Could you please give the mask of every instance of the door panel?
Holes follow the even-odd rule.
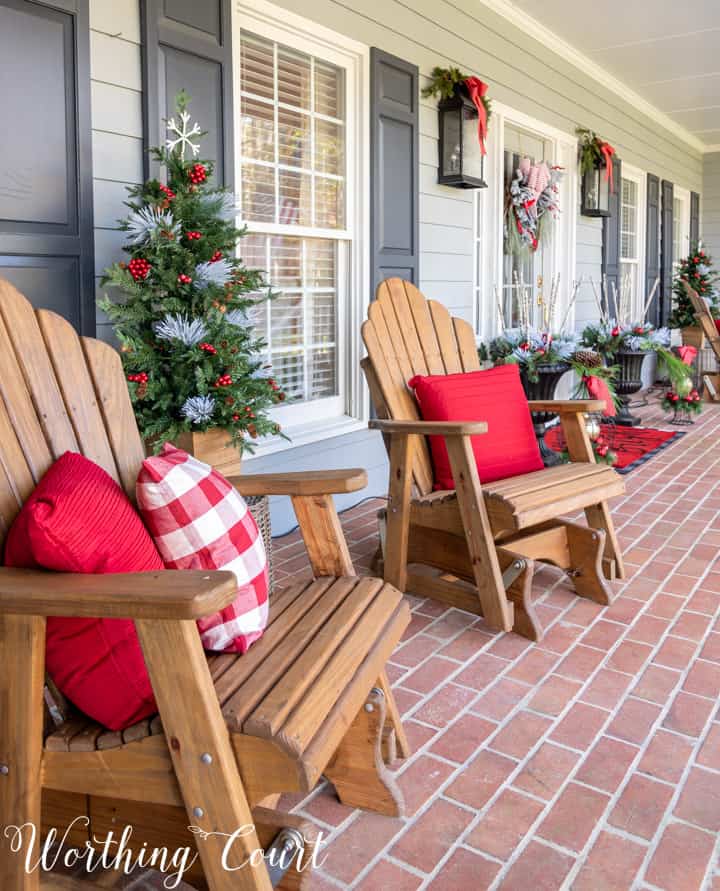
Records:
[[[3,117],[14,125],[5,127],[0,162],[0,275],[13,282],[38,307],[51,308],[66,317],[83,333],[94,334],[92,210],[91,180],[87,3],[54,8],[21,0],[0,0],[0,83],[12,86],[3,90]],[[81,139],[81,126],[87,130]]]

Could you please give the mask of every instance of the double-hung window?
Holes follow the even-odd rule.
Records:
[[[642,312],[646,297],[645,290],[645,220],[646,216],[645,199],[645,189],[646,175],[642,172],[623,164],[621,182],[614,185],[619,191],[620,215],[620,271],[621,287],[629,291],[629,307],[634,321]]]
[[[238,169],[240,185],[240,220],[250,231],[240,243],[242,257],[247,266],[263,269],[276,295],[275,300],[258,303],[253,322],[267,344],[267,358],[287,398],[276,417],[285,428],[350,415],[345,349],[353,266],[358,264],[352,253],[356,240],[356,132],[353,126],[357,73],[350,57],[304,35],[297,38],[286,28],[265,27],[259,22],[246,28],[241,17],[237,58]]]

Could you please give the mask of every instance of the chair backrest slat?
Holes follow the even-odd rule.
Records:
[[[688,282],[683,281],[683,285],[690,300],[697,320],[703,332],[709,341],[718,359],[720,359],[720,334],[708,306],[696,291],[690,286]]]
[[[462,319],[451,317],[446,307],[436,301],[428,301],[412,283],[394,277],[379,284],[376,299],[369,308],[368,319],[361,328],[369,362],[364,365],[377,410],[396,420],[411,420],[419,417],[416,401],[406,385],[414,374],[435,375],[479,370],[480,366],[472,327]],[[433,473],[428,449],[424,441],[413,457],[413,480],[421,495],[432,491]]]
[[[74,429],[79,451],[100,466],[119,483],[119,478],[113,454],[108,441],[103,419],[98,406],[93,383],[89,375],[79,337],[72,326],[63,318],[50,311],[38,311],[37,318],[62,395],[65,409]]]
[[[121,484],[131,501],[135,502],[136,482],[145,454],[144,444],[137,427],[120,355],[109,345],[95,339],[82,337],[82,346],[104,424],[109,445],[113,455]]]
[[[134,498],[136,478],[144,456],[143,444],[136,425],[119,355],[109,345],[90,339],[80,339],[70,324],[56,314],[43,310],[35,312],[25,297],[8,282],[0,279],[0,545],[19,508],[54,460],[68,450],[80,452],[103,467]]]

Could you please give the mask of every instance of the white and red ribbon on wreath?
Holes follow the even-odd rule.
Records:
[[[614,193],[613,164],[612,160],[616,149],[607,142],[602,141],[599,146],[601,152],[605,160],[605,177],[609,184],[609,190],[611,194]]]
[[[464,82],[466,88],[469,96],[476,108],[478,113],[478,139],[482,154],[486,154],[485,140],[487,136],[488,125],[486,108],[483,101],[489,86],[476,76],[469,76]]]

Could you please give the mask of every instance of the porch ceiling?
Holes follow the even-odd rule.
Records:
[[[540,12],[536,0],[515,0],[512,5],[531,16],[667,115],[708,147],[720,145],[720,4],[715,0],[687,0],[679,4],[673,0],[604,0],[601,4],[588,0],[544,0]]]

